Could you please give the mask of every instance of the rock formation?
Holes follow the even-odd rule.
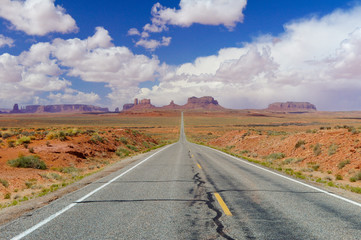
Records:
[[[183,106],[175,104],[174,101],[171,101],[170,104],[162,107],[158,107],[158,108],[151,104],[151,103],[150,99],[144,99],[140,101],[137,99],[134,100],[134,104],[129,103],[123,105],[123,112],[126,111],[140,111],[148,109],[169,110],[197,109],[210,110],[225,110],[225,108],[224,108],[217,103],[219,102],[213,99],[215,98],[208,96],[204,97],[200,98],[194,97],[188,98],[188,100],[187,104],[183,105]]]
[[[15,104],[12,111],[9,113],[66,113],[93,112],[109,112],[108,108],[103,108],[91,105],[74,104],[52,105],[29,105],[24,108],[20,109],[19,110],[18,104]]]
[[[163,106],[162,109],[166,109],[173,110],[179,109],[182,107],[179,105],[175,104],[173,100],[172,100],[169,105]]]
[[[123,105],[123,111],[129,111],[127,110],[137,111],[141,110],[157,108],[155,106],[151,104],[151,100],[149,99],[143,99],[139,101],[137,100],[139,99],[135,99],[133,104],[130,103],[126,104]]]
[[[279,102],[274,103],[270,104],[266,110],[276,112],[301,112],[299,113],[306,112],[313,112],[317,111],[316,106],[308,102],[283,102],[285,103]]]
[[[218,104],[218,100],[217,102],[213,97],[209,96],[205,96],[200,98],[194,97],[192,97],[188,98],[187,104],[183,105],[182,108],[183,109],[197,109],[216,110],[224,110],[224,108]]]

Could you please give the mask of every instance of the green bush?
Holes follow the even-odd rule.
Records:
[[[307,143],[303,140],[299,140],[295,145],[295,147],[296,149],[300,147],[305,145]]]
[[[10,193],[6,193],[4,196],[4,199],[10,199],[11,198],[11,194]]]
[[[124,137],[120,137],[118,140],[124,144],[126,144],[124,145],[128,144],[128,140]]]
[[[140,151],[138,149],[138,148],[132,145],[126,145],[127,147],[128,148],[133,151],[136,152]]]
[[[24,136],[22,137],[16,141],[16,145],[29,144],[31,142],[31,138],[27,136]]]
[[[333,143],[333,144],[330,145],[328,151],[328,155],[330,156],[336,153],[338,148],[338,145]]]
[[[321,146],[318,142],[313,148],[313,153],[314,151],[315,156],[319,156],[322,152]]]
[[[9,165],[13,167],[24,168],[29,168],[40,169],[44,170],[47,168],[45,162],[42,161],[39,156],[29,155],[31,156],[21,156],[18,158],[13,160],[9,160],[8,163]]]
[[[7,180],[1,179],[0,178],[0,182],[6,189],[9,185],[9,184]]]
[[[130,153],[130,151],[126,149],[119,147],[116,152],[116,155],[120,157],[124,157],[129,155]]]
[[[273,153],[271,154],[270,154],[267,156],[266,157],[267,160],[275,160],[284,158],[287,156],[283,153]]]
[[[350,164],[350,160],[345,160],[347,161],[343,161],[338,164],[338,168],[341,169],[347,165],[348,164]]]
[[[99,142],[104,143],[105,140],[106,139],[97,134],[95,134],[91,137],[90,141],[94,143],[98,143]]]

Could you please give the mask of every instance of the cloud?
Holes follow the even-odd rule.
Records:
[[[161,71],[160,84],[150,89],[142,89],[136,97],[154,98],[156,103],[167,104],[170,98],[183,104],[186,98],[193,95],[197,96],[212,95],[223,105],[230,108],[265,108],[269,103],[277,101],[309,101],[315,104],[322,110],[335,110],[339,109],[348,110],[361,109],[360,100],[361,80],[361,5],[345,10],[337,10],[322,17],[313,17],[296,20],[286,24],[284,33],[276,36],[268,35],[263,35],[239,48],[223,48],[215,55],[200,57],[191,62],[172,68],[165,68]]]
[[[74,19],[69,15],[65,13],[65,9],[58,5],[54,5],[54,0],[27,0],[23,1],[7,0],[1,0],[0,9],[0,17],[1,17],[9,21],[14,29],[22,31],[29,35],[38,35],[43,36],[51,32],[70,33],[78,30]]]
[[[9,47],[13,47],[14,46],[13,42],[14,44],[14,40],[10,38],[3,36],[5,35],[0,34],[0,48],[6,45]]]
[[[138,86],[140,82],[153,81],[158,75],[158,71],[160,63],[156,55],[151,58],[144,55],[137,55],[125,47],[118,47],[114,45],[108,31],[101,27],[97,27],[93,36],[83,39],[74,38],[65,40],[58,38],[50,42],[39,43],[32,45],[28,51],[24,51],[18,56],[13,56],[9,54],[0,55],[0,80],[5,86],[0,91],[0,104],[12,104],[14,100],[10,96],[15,93],[19,95],[20,103],[37,101],[42,102],[51,101],[56,102],[73,100],[78,102],[83,101],[88,97],[90,102],[93,104],[98,101],[102,101],[96,93],[82,93],[81,91],[75,92],[70,92],[69,88],[72,84],[67,78],[74,77],[79,78],[85,82],[93,82],[104,83],[105,87],[109,88],[112,92],[107,97],[114,102],[114,106],[117,106],[120,101],[126,102],[136,94],[139,90]],[[51,92],[47,100],[36,98],[36,95],[47,92]],[[5,92],[10,90],[10,94]]]
[[[166,25],[174,25],[184,27],[188,27],[195,23],[205,25],[223,25],[228,28],[231,29],[235,27],[237,23],[243,22],[244,14],[243,16],[243,11],[248,1],[245,0],[181,0],[179,4],[179,9],[166,8],[159,3],[155,4],[152,9],[152,24],[147,24],[144,28],[145,31],[152,32],[160,32],[167,29]]]
[[[145,39],[143,38],[139,40],[136,44],[136,46],[142,46],[147,49],[151,51],[153,51],[161,46],[169,46],[172,38],[170,37],[164,37],[163,35],[162,40],[163,41],[160,41],[152,39]]]
[[[93,92],[89,93],[85,93],[80,91],[69,88],[65,89],[64,93],[50,93],[47,97],[47,99],[49,99],[51,103],[56,104],[95,104],[100,100],[100,96],[97,94]]]
[[[141,35],[139,31],[137,31],[139,30],[135,28],[131,28],[130,30],[129,28],[127,35],[130,36]]]

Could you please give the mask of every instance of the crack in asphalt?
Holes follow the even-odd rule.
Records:
[[[211,192],[206,192],[207,197],[206,204],[208,208],[216,213],[216,216],[212,219],[216,226],[217,226],[216,230],[219,235],[225,239],[231,240],[235,240],[231,236],[227,235],[224,230],[225,228],[223,224],[220,219],[223,215],[221,211],[216,208],[214,204],[216,202],[213,198],[213,193]],[[197,188],[196,192],[195,193],[195,199],[200,198],[201,196],[201,189],[205,189],[204,183],[205,185],[205,183],[199,175],[200,175],[200,173],[196,173],[193,177],[194,183],[196,184]]]

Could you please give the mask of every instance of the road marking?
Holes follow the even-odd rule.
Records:
[[[218,193],[214,193],[215,196],[223,211],[227,216],[232,216],[232,214],[227,206],[220,195]]]
[[[192,158],[194,158],[194,155],[192,153]]]
[[[201,169],[202,169],[201,165],[197,163],[198,168]]]
[[[97,192],[110,184],[123,176],[142,164],[157,154],[165,150],[175,144],[172,144],[158,151],[132,167],[126,171],[115,177],[106,183],[99,187],[94,190],[81,198],[77,200],[73,203],[45,219],[27,230],[16,236],[11,239],[12,240],[17,240],[21,239],[25,237],[34,231],[43,226],[57,217],[70,209],[86,199]]]
[[[225,153],[216,149],[215,149],[208,147],[206,148],[208,148],[218,152],[222,154],[232,158],[236,160],[246,164],[262,170],[278,176],[288,180],[302,185],[308,187],[317,191],[325,194],[339,199],[360,207],[361,207],[361,203],[356,202],[351,200],[335,194],[321,189],[305,183],[299,181],[294,179],[280,174],[264,168],[257,165],[249,162],[245,160],[241,159]]]

